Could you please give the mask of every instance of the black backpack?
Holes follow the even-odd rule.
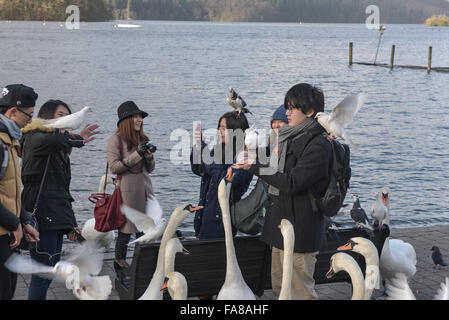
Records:
[[[348,145],[339,143],[336,139],[330,141],[332,148],[332,156],[329,177],[329,183],[323,197],[315,197],[314,192],[310,189],[309,194],[311,200],[313,212],[319,212],[325,216],[331,217],[336,215],[343,205],[343,203],[350,185],[351,172],[350,163],[350,150]]]

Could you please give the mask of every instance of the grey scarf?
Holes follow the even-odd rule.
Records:
[[[309,129],[314,127],[318,123],[312,118],[306,118],[302,123],[294,127],[286,126],[280,129],[279,128],[278,147],[278,153],[274,149],[270,157],[270,166],[271,168],[275,167],[277,172],[283,173],[285,168],[285,162],[286,158],[288,141],[296,140],[305,134]],[[275,195],[279,195],[279,189],[271,185],[270,185],[268,189],[268,193]]]
[[[20,129],[14,121],[8,118],[2,114],[0,114],[0,123],[2,123],[7,127],[9,134],[13,139],[20,140],[22,136],[22,133]]]

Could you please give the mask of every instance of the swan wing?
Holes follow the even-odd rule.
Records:
[[[402,273],[398,273],[392,278],[386,280],[386,292],[388,296],[387,300],[416,300],[415,296],[409,286],[406,275]]]
[[[445,279],[445,283],[441,283],[441,286],[434,298],[434,300],[449,300],[449,277],[446,277]]]

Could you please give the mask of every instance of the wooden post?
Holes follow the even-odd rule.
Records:
[[[350,42],[349,47],[349,65],[352,65],[353,63],[353,42]]]
[[[395,49],[395,45],[392,45],[391,51],[390,62],[390,69],[392,70],[394,65],[394,61]]]
[[[428,58],[428,62],[427,73],[429,74],[431,71],[432,55],[432,48],[430,45],[429,49]]]

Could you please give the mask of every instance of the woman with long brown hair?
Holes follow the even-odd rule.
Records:
[[[141,212],[145,212],[146,200],[149,195],[154,193],[149,175],[155,168],[155,161],[153,155],[148,149],[146,145],[149,140],[143,129],[143,119],[149,114],[139,109],[133,101],[127,101],[120,105],[118,109],[118,120],[116,133],[109,140],[107,146],[108,165],[112,173],[120,175],[120,187],[123,204]],[[115,257],[114,266],[116,270],[123,268],[128,266],[126,262],[127,245],[132,233],[139,233],[135,226],[131,221],[127,220],[125,224],[119,229],[115,247]]]

